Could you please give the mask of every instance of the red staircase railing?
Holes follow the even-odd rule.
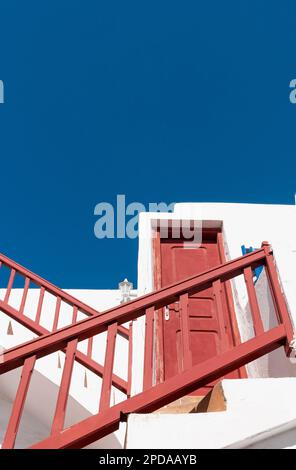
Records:
[[[2,254],[0,254],[0,278],[5,267],[8,270],[5,276],[8,280],[3,301],[0,298],[0,309],[11,318],[15,320],[34,333],[41,336],[58,330],[59,323],[61,322],[62,311],[61,307],[63,302],[69,305],[72,309],[72,315],[70,325],[76,324],[78,320],[100,314],[98,311],[85,304],[51,283],[20,265]],[[89,337],[88,341],[86,354],[80,351],[76,351],[75,359],[89,370],[100,377],[103,375],[104,367],[93,358],[93,337]],[[55,303],[53,324],[50,331],[40,323],[44,306],[44,301],[46,293],[51,294],[54,298]],[[25,315],[25,309],[30,285],[39,288],[38,301],[34,319]],[[10,301],[11,293],[16,277],[18,277],[18,282],[24,285],[19,308],[14,307],[10,305]],[[115,374],[112,374],[112,384],[118,389],[124,393],[129,392],[129,386],[127,382]],[[131,339],[131,332],[125,326],[120,326],[117,333],[127,340]]]
[[[235,260],[223,264],[208,271],[161,289],[127,303],[58,330],[4,352],[0,366],[0,375],[21,366],[23,370],[10,418],[2,446],[4,448],[13,448],[36,359],[47,356],[53,352],[61,350],[65,351],[65,362],[50,434],[47,438],[36,444],[32,448],[72,448],[83,447],[118,429],[120,423],[130,413],[144,413],[151,412],[179,398],[280,347],[284,346],[288,355],[290,351],[290,344],[293,339],[293,328],[279,282],[270,246],[265,243],[262,248]],[[157,385],[152,385],[152,360],[154,344],[153,318],[156,311],[176,301],[181,301],[183,319],[181,323],[183,343],[183,356],[187,354],[189,346],[187,301],[188,297],[215,284],[215,299],[218,310],[221,305],[220,287],[223,283],[242,274],[245,278],[254,328],[254,337],[213,358],[193,366],[189,363],[181,373]],[[64,429],[65,416],[74,361],[77,356],[77,346],[79,342],[93,337],[107,330],[107,342],[100,400],[98,404],[98,413],[74,425]],[[144,375],[143,379],[144,391],[110,407],[115,342],[120,326],[124,323],[132,321],[144,315],[146,316]],[[264,266],[270,289],[278,322],[277,326],[267,331],[264,330],[251,273],[257,266]]]

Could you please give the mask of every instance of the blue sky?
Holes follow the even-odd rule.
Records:
[[[199,2],[195,1],[113,1],[105,2],[68,0],[32,1],[2,0],[0,8],[0,78],[5,84],[5,103],[0,106],[0,156],[1,160],[0,209],[0,251],[62,287],[85,288],[114,288],[125,276],[136,283],[137,240],[97,240],[94,235],[94,207],[100,201],[115,202],[117,194],[126,194],[127,202],[138,201],[146,205],[150,202],[222,201],[231,202],[292,203],[295,190],[295,148],[296,106],[289,103],[289,83],[296,75],[296,3],[290,0],[280,1],[247,0]]]

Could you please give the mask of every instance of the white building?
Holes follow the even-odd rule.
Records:
[[[0,363],[0,438],[3,448],[41,447],[150,448],[296,448],[296,408],[294,401],[296,386],[293,333],[296,320],[296,206],[273,205],[199,203],[176,204],[174,213],[144,213],[140,215],[139,232],[138,282],[135,300],[121,304],[120,290],[60,290],[1,255],[1,273],[7,276],[6,288],[0,290],[0,345],[4,348]],[[16,275],[23,277],[24,285],[22,289],[12,287]],[[243,256],[242,245],[248,253]]]

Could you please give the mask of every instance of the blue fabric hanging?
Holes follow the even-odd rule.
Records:
[[[255,280],[254,283],[256,283],[263,269],[263,266],[256,267],[258,268],[253,269],[253,275],[255,276]],[[249,246],[247,249],[245,245],[242,245],[241,248],[242,254],[244,255],[248,253],[252,252],[257,249]]]

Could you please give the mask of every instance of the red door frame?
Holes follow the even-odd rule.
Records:
[[[155,333],[156,343],[154,346],[155,353],[154,358],[154,365],[155,375],[154,373],[155,381],[155,385],[164,381],[164,344],[163,337],[164,339],[163,322],[163,309],[155,311]],[[153,253],[153,275],[154,291],[161,289],[161,255],[160,228],[155,228],[153,234],[153,245],[152,249]]]
[[[157,384],[164,381],[164,344],[163,337],[164,333],[163,322],[163,308],[155,312],[155,332],[156,342],[154,346],[155,353],[154,368],[154,383]],[[161,281],[161,239],[159,227],[153,229],[152,255],[153,257],[153,278],[154,290],[158,290],[162,288]],[[231,286],[230,281],[225,281],[224,287],[230,318],[234,346],[241,344],[241,339],[236,316]],[[221,265],[226,262],[222,229],[217,227],[215,230],[217,233],[217,243]],[[241,378],[247,378],[247,372],[244,366],[238,369]]]

